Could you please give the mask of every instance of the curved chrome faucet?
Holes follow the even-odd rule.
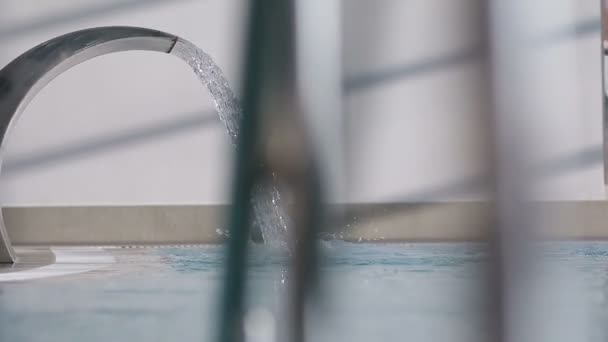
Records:
[[[0,167],[7,137],[11,128],[34,96],[53,79],[71,67],[95,57],[115,52],[134,50],[156,51],[166,53],[170,53],[181,38],[164,32],[148,29],[133,27],[100,27],[73,32],[50,40],[35,47],[19,56],[0,71]],[[7,232],[1,212],[0,213],[0,263],[12,263],[17,260]]]

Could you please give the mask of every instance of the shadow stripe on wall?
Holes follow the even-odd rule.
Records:
[[[144,8],[149,8],[157,6],[173,4],[177,2],[191,1],[193,0],[124,0],[111,2],[103,1],[99,1],[97,5],[84,8],[80,8],[75,10],[62,12],[61,14],[44,18],[39,18],[34,21],[16,25],[0,30],[0,40],[5,39],[13,39],[21,35],[25,35],[48,29],[54,26],[64,25],[68,23],[85,19],[96,16],[103,16],[123,12],[132,11]]]

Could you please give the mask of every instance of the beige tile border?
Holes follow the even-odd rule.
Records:
[[[194,244],[221,243],[225,237],[220,233],[225,229],[224,221],[227,205],[210,205],[192,206],[170,205],[166,206],[101,206],[79,207],[24,207],[3,209],[9,235],[14,245],[99,245]],[[448,202],[438,203],[353,204],[332,206],[332,212],[343,214],[341,219],[334,219],[326,236],[336,237],[351,241],[457,241],[480,240],[487,237],[492,208],[490,204],[479,202]],[[543,219],[540,233],[545,237],[555,239],[608,239],[608,201],[564,201],[560,202],[538,202],[530,205]]]

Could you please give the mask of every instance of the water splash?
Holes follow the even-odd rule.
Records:
[[[220,119],[224,124],[232,144],[236,145],[239,133],[239,125],[242,115],[242,111],[239,101],[230,86],[221,69],[217,66],[209,55],[193,44],[180,38],[176,43],[171,53],[185,61],[190,66],[211,95]],[[280,193],[276,187],[272,185],[268,187],[257,186],[254,190],[254,195],[252,199],[252,205],[254,213],[253,223],[260,231],[265,243],[283,247],[287,247],[287,231],[288,223]]]

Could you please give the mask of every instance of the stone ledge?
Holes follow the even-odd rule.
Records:
[[[221,233],[225,228],[226,205],[167,205],[163,206],[97,206],[75,207],[11,207],[3,209],[9,237],[15,245],[137,245],[160,244],[209,244],[222,242],[224,237]],[[334,205],[330,208],[334,218],[325,235],[352,241],[382,241],[393,242],[416,241],[473,241],[486,239],[491,225],[492,204],[481,202],[403,203]],[[544,238],[569,240],[592,239],[608,239],[608,201],[561,201],[557,202],[536,202],[529,205],[543,218],[540,233]]]

